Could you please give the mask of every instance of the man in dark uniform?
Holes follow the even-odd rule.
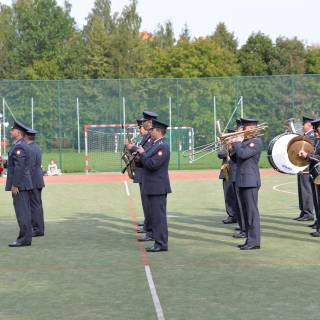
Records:
[[[311,182],[309,174],[309,167],[305,170],[297,175],[298,185],[299,204],[300,214],[298,217],[294,218],[294,220],[301,221],[308,221],[314,219],[314,207],[312,193]],[[313,140],[315,135],[313,129],[311,122],[313,119],[307,117],[303,117],[302,122],[302,126],[304,133],[304,135],[308,137]]]
[[[230,168],[229,173],[230,179],[232,182],[232,187],[234,191],[235,199],[235,205],[237,214],[237,218],[239,226],[240,227],[235,229],[240,231],[238,232],[240,233],[236,233],[232,236],[235,238],[246,238],[246,233],[244,216],[242,208],[239,194],[239,190],[236,184],[237,162],[236,156],[235,154],[232,158],[230,155]],[[238,132],[242,132],[243,130],[243,126],[240,119],[236,119],[236,131]],[[232,138],[229,145],[229,153],[231,156],[232,150]]]
[[[167,194],[172,192],[171,191],[168,169],[170,158],[170,151],[168,143],[163,139],[166,133],[167,125],[156,120],[152,120],[152,130],[151,135],[153,142],[152,146],[146,151],[141,145],[138,150],[143,167],[142,192],[148,199],[150,206],[151,217],[153,237],[155,241],[155,244],[145,250],[149,252],[153,252],[168,251],[168,237],[167,214]]]
[[[142,188],[142,179],[143,171],[141,161],[136,161],[136,167],[134,179],[134,183],[139,183],[141,199],[143,209],[144,217],[144,222],[142,228],[137,230],[138,233],[144,233],[146,234],[137,240],[140,241],[153,241],[150,207],[147,196],[141,192]],[[151,134],[152,120],[157,118],[158,114],[154,112],[148,111],[143,111],[143,118],[137,121],[138,125],[140,125],[140,132],[142,135],[142,139],[139,144],[128,144],[127,146],[132,154],[137,152],[139,146],[142,145],[146,151],[152,146],[151,138]]]
[[[17,240],[8,245],[11,247],[15,247],[30,246],[32,241],[32,228],[31,221],[30,198],[30,191],[33,189],[30,170],[30,150],[23,138],[28,128],[23,124],[21,122],[15,121],[13,126],[10,131],[12,137],[14,141],[13,147],[9,150],[7,168],[8,170],[5,190],[12,193],[14,207],[17,220],[20,230]]]
[[[222,160],[222,164],[220,172],[219,177],[222,181],[224,195],[226,214],[227,212],[228,217],[222,221],[225,224],[229,224],[238,222],[238,209],[236,197],[233,186],[233,181],[235,170],[234,172],[235,165],[234,161],[229,157],[229,153],[226,146],[224,149],[220,150],[217,154],[218,158]],[[234,132],[234,130],[228,129],[228,133]]]
[[[31,156],[30,161],[30,166],[33,189],[31,192],[30,204],[31,210],[31,219],[33,231],[32,237],[44,236],[45,227],[44,224],[44,218],[42,202],[42,190],[44,186],[43,172],[41,167],[42,161],[42,153],[39,147],[35,141],[35,136],[37,131],[30,128],[29,127],[24,138],[30,149]]]
[[[258,165],[262,149],[262,142],[260,138],[255,137],[255,134],[248,131],[254,129],[257,125],[258,121],[254,119],[240,119],[245,129],[243,130],[248,132],[241,136],[237,137],[234,141],[232,155],[236,157],[237,161],[236,186],[239,190],[240,199],[245,221],[247,239],[245,244],[239,246],[241,250],[245,250],[260,249],[260,216],[258,208],[258,192],[261,185],[259,168]]]
[[[318,165],[319,165],[320,161],[320,119],[318,119],[311,122],[313,126],[315,132],[314,147],[314,152],[310,153],[309,154],[304,151],[300,151],[299,155],[303,158],[307,159],[310,164],[310,172],[312,172],[313,168]],[[316,226],[315,224],[316,231],[310,234],[314,237],[320,237],[320,185],[316,184],[311,179],[311,183],[313,199],[316,216]]]

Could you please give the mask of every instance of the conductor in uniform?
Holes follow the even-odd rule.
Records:
[[[24,138],[30,149],[30,166],[33,189],[30,194],[31,220],[33,229],[32,234],[33,237],[37,237],[44,236],[45,229],[43,208],[42,201],[42,190],[45,186],[44,182],[43,173],[41,166],[42,162],[42,153],[38,145],[35,141],[35,137],[37,133],[37,131],[33,129],[29,128],[26,133]]]
[[[144,222],[141,229],[136,230],[139,233],[144,233],[146,234],[137,240],[140,241],[153,241],[150,207],[149,200],[146,194],[142,193],[143,173],[142,163],[139,160],[135,163],[136,167],[133,183],[139,183],[141,199],[143,209],[144,217]],[[157,119],[158,115],[157,113],[149,111],[144,111],[142,119],[137,120],[137,123],[140,128],[140,133],[142,136],[142,140],[137,144],[128,144],[127,147],[132,154],[138,151],[139,146],[143,146],[146,151],[152,146],[151,138],[151,134],[152,120]]]
[[[152,127],[151,136],[153,143],[151,147],[146,151],[141,145],[138,149],[143,167],[142,184],[142,193],[147,197],[150,208],[152,227],[153,236],[155,243],[150,247],[146,248],[146,252],[159,252],[168,250],[168,237],[167,214],[167,194],[172,192],[171,191],[168,169],[170,158],[170,151],[168,143],[163,139],[166,133],[167,125],[157,120],[152,120]]]
[[[258,192],[261,185],[260,174],[258,165],[262,149],[262,142],[260,138],[256,137],[256,133],[247,131],[256,128],[258,121],[254,119],[241,119],[245,131],[244,135],[235,138],[233,145],[232,157],[235,157],[237,162],[236,183],[236,187],[238,188],[241,205],[244,216],[247,240],[243,245],[239,245],[240,250],[247,250],[260,249],[260,216],[258,206]]]
[[[300,211],[300,215],[293,219],[299,221],[305,221],[314,220],[314,207],[312,193],[311,182],[309,174],[309,168],[297,175],[298,183],[299,207]],[[308,137],[312,140],[315,138],[315,135],[312,124],[313,119],[306,117],[302,117],[302,128],[304,132],[303,134]]]
[[[5,190],[12,193],[13,203],[20,231],[16,241],[12,242],[8,247],[17,247],[30,246],[32,242],[32,229],[31,220],[30,197],[30,192],[33,188],[30,170],[30,150],[23,138],[28,129],[25,125],[18,121],[15,121],[13,126],[10,131],[11,136],[14,141],[13,145],[8,154],[7,173],[7,178]]]

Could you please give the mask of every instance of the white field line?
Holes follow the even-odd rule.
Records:
[[[146,260],[147,259],[143,259],[144,261],[144,266],[147,279],[154,306],[156,312],[157,320],[165,320],[165,319],[162,307],[160,301],[151,272],[150,266]],[[125,189],[128,198],[131,197],[130,192],[127,181],[124,181]]]
[[[152,297],[152,298],[156,312],[157,318],[159,320],[165,320],[164,314],[156,289],[151,272],[150,266],[149,265],[145,265],[145,270],[148,282],[148,283]]]
[[[297,193],[285,190],[282,190],[278,188],[289,184],[296,183],[294,182],[286,182],[288,183],[284,183],[277,185],[273,186],[273,190],[279,192],[288,194],[297,195]]]

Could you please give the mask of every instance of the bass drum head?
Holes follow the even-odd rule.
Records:
[[[284,133],[279,135],[272,139],[268,147],[268,159],[272,167],[276,170],[282,173],[289,174],[296,174],[306,169],[309,166],[299,167],[295,165],[290,161],[288,156],[287,149],[288,145],[291,140],[300,135],[293,133]]]

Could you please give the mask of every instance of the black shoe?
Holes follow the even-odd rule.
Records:
[[[32,237],[43,237],[44,235],[44,233],[37,232],[33,232],[32,235]]]
[[[233,229],[236,231],[240,231],[242,229],[238,226],[237,226]]]
[[[231,237],[236,238],[246,238],[246,233],[244,232],[241,232],[233,234],[233,236]]]
[[[300,222],[303,221],[313,221],[314,220],[313,216],[307,215],[305,215],[303,216],[296,220]]]
[[[228,217],[222,221],[224,224],[230,224],[238,222],[237,221],[237,220],[231,217]]]
[[[243,243],[245,244],[241,244],[236,247],[241,248],[247,245],[247,243]]]
[[[246,245],[241,247],[240,246],[240,250],[251,250],[260,249],[260,246],[254,246]]]
[[[18,241],[15,241],[11,243],[7,246],[12,247],[18,247],[31,246],[31,243],[22,243]]]
[[[138,221],[137,226],[139,226],[143,227],[144,226],[144,222],[139,222]]]
[[[146,248],[146,251],[149,252],[155,252],[168,251],[168,248],[164,248],[158,245],[155,244],[150,247]]]
[[[310,233],[311,236],[316,237],[320,237],[320,232],[318,231]]]
[[[144,227],[141,228],[136,230],[137,233],[146,233],[146,229],[145,231]]]
[[[154,241],[153,237],[147,234],[146,234],[140,238],[136,239],[140,242],[151,241]]]
[[[299,215],[298,217],[292,219],[294,220],[298,220],[303,217],[303,215]]]

